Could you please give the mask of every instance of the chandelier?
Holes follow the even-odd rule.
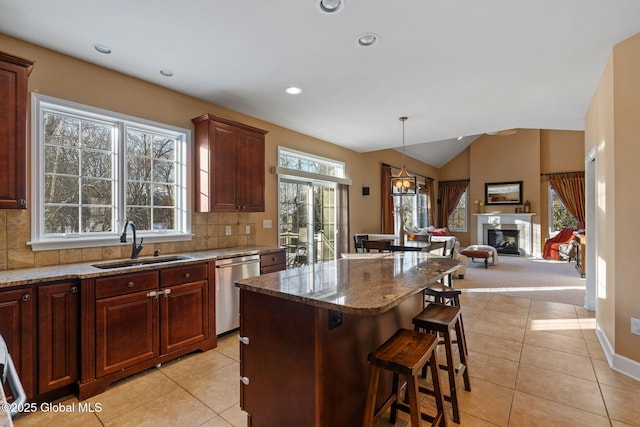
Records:
[[[402,123],[402,168],[397,176],[392,175],[390,179],[391,183],[391,195],[396,196],[409,196],[416,195],[417,189],[417,181],[416,176],[410,175],[406,169],[405,160],[405,153],[404,149],[405,141],[405,121],[409,118],[405,116],[398,118]]]

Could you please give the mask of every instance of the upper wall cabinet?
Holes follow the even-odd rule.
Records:
[[[191,120],[195,125],[195,162],[196,166],[195,185],[195,209],[199,212],[232,211],[264,212],[265,208],[265,137],[266,131],[208,114],[205,114]]]
[[[33,62],[4,53],[0,51],[0,150],[2,154],[0,158],[0,208],[26,208],[27,179],[26,132],[28,91],[28,84],[27,79],[33,67]]]

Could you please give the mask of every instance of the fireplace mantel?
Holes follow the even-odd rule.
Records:
[[[528,256],[532,256],[532,224],[531,219],[536,213],[510,213],[494,212],[492,213],[478,213],[473,215],[477,217],[477,240],[478,244],[488,244],[487,235],[487,229],[493,228],[498,230],[502,225],[515,226],[521,231],[521,242],[520,246]]]

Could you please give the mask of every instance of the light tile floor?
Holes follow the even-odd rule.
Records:
[[[460,387],[461,426],[542,426],[611,427],[640,426],[640,383],[609,368],[595,334],[593,314],[578,306],[499,295],[465,292],[461,299],[469,351],[468,360],[472,391],[468,392]],[[219,347],[206,353],[196,353],[116,383],[105,392],[87,401],[95,407],[100,403],[101,411],[96,413],[80,412],[78,399],[70,397],[58,402],[73,410],[66,412],[38,412],[16,418],[15,427],[38,426],[202,426],[211,427],[246,426],[246,415],[239,409],[239,345],[235,334],[219,340]],[[408,415],[400,413],[396,426],[408,426]],[[432,409],[432,398],[425,396],[421,402],[426,411]],[[377,426],[391,426],[384,415],[377,421]],[[448,424],[452,425],[450,404],[447,403]],[[448,381],[443,370],[441,381]]]

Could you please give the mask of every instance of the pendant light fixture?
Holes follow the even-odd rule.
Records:
[[[409,196],[416,195],[417,187],[417,181],[416,176],[410,175],[406,169],[404,148],[405,142],[405,122],[409,117],[404,116],[399,118],[402,123],[402,166],[400,172],[397,176],[391,176],[391,186],[390,190],[392,196]]]

